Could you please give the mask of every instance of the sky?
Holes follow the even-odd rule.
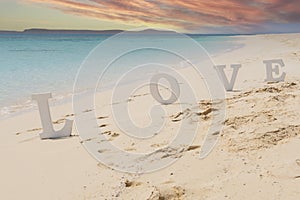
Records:
[[[20,31],[31,28],[62,29],[80,29],[99,30],[118,29],[127,30],[144,27],[170,29],[186,33],[270,33],[293,32],[300,32],[300,0],[209,0],[0,0],[0,30],[16,30]]]

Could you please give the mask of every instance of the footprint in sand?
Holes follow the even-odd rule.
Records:
[[[72,113],[73,114],[68,114],[63,117],[72,117],[76,115]]]
[[[40,131],[43,129],[41,128],[32,128],[34,129],[30,129],[25,132],[30,133]],[[24,133],[22,132],[19,132],[15,133],[15,135],[20,135]]]
[[[202,146],[198,145],[193,145],[188,147],[187,147],[186,151],[192,151],[200,148]]]
[[[107,124],[103,124],[98,127],[103,128],[109,125]]]
[[[129,188],[127,187],[134,187],[139,186],[143,183],[139,182],[138,182],[126,180],[124,183],[125,187]]]
[[[60,119],[58,120],[53,122],[53,124],[61,124],[65,122],[65,119]]]
[[[173,200],[177,200],[184,199],[185,191],[186,190],[179,186],[174,186],[170,188],[168,187],[159,188],[155,187],[155,189],[152,193],[150,197],[147,199],[152,200],[166,200],[168,199]]]
[[[120,134],[110,131],[106,131],[101,134],[112,136],[110,137],[118,137]]]
[[[27,132],[32,132],[41,131],[43,129],[41,128],[35,128],[33,129],[27,130]]]
[[[170,116],[172,120],[172,122],[178,122],[188,118],[192,115],[192,113],[190,109],[185,109],[185,110],[178,113],[174,115],[172,115]]]
[[[134,148],[130,147],[130,148],[123,149],[128,152],[131,151],[136,151],[138,149]]]
[[[83,113],[87,113],[93,111],[93,109],[87,109],[83,111]]]
[[[300,168],[300,159],[298,159],[297,158],[296,163]]]
[[[99,120],[104,119],[108,118],[108,116],[107,116],[101,116],[96,119],[101,119]]]

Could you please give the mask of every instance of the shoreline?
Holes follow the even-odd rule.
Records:
[[[24,100],[15,102],[10,105],[5,105],[7,106],[0,107],[0,121],[9,118],[15,117],[15,116],[29,112],[35,111],[37,108],[36,103],[29,99],[25,97],[24,96]],[[60,105],[70,103],[72,102],[73,91],[63,91],[65,92],[60,92],[56,94],[54,93],[50,103],[51,103],[51,107],[52,106]],[[237,41],[233,41],[236,45],[231,48],[227,49],[224,49],[224,51],[211,55],[207,52],[209,56],[213,59],[218,57],[222,55],[222,54],[226,54],[231,52],[236,51],[244,47],[246,45]],[[237,38],[240,36],[228,36],[227,37]],[[83,93],[88,91],[91,89],[86,89]],[[104,90],[109,90],[113,88],[107,88]],[[178,63],[178,68],[180,65],[180,63]],[[224,37],[222,34],[220,37]]]

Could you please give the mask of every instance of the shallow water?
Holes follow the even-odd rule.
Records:
[[[63,99],[72,95],[74,81],[78,70],[84,60],[93,49],[102,42],[112,36],[110,35],[41,35],[19,34],[0,34],[0,103],[1,115],[5,115],[20,109],[25,106],[29,108],[31,104],[30,98],[33,93],[41,93],[51,91],[56,99]],[[235,38],[224,36],[209,36],[195,35],[191,37],[205,48],[210,55],[216,55],[239,47]],[[113,70],[106,78],[108,79],[113,77],[115,73],[122,72],[121,68]],[[173,41],[166,41],[163,37],[160,42],[175,42]],[[87,89],[89,79],[87,76]],[[151,39],[145,36],[145,40]]]

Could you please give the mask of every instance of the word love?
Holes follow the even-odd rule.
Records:
[[[61,130],[57,131],[54,130],[52,123],[48,99],[52,97],[51,93],[44,94],[37,94],[32,96],[32,99],[37,101],[43,130],[43,132],[39,134],[41,139],[51,139],[65,137],[69,137],[72,131],[73,121],[71,120],[66,120],[65,126]],[[150,90],[152,95],[160,104],[167,105],[176,102],[180,94],[180,89],[177,80],[171,76],[167,74],[157,74],[151,79]],[[284,81],[286,75],[287,74],[283,72],[280,76],[280,68],[285,66],[281,59],[275,60],[266,60],[262,62],[266,65],[266,82],[277,82]],[[232,75],[230,81],[228,80],[224,71],[227,65],[221,65],[215,66],[217,73],[224,85],[224,88],[228,91],[232,91],[239,71],[242,66],[239,64],[234,64],[230,66],[233,70]],[[160,79],[166,79],[170,83],[171,87],[172,94],[169,99],[163,99],[159,91],[158,87],[158,83]],[[274,77],[275,74],[278,77]]]
[[[283,60],[281,59],[277,59],[273,60],[266,60],[262,62],[266,65],[266,76],[267,74],[266,81],[269,82],[280,82],[285,80],[286,73],[284,71],[280,76],[280,67],[284,67],[285,66]],[[226,67],[226,65],[221,65],[215,66],[216,72],[217,70],[218,75],[223,83],[226,90],[227,91],[232,91],[237,77],[238,72],[242,66],[241,64],[235,64],[231,65],[231,67],[233,70],[232,75],[230,80],[229,82],[225,74],[224,70]],[[275,74],[278,77],[274,77]]]

